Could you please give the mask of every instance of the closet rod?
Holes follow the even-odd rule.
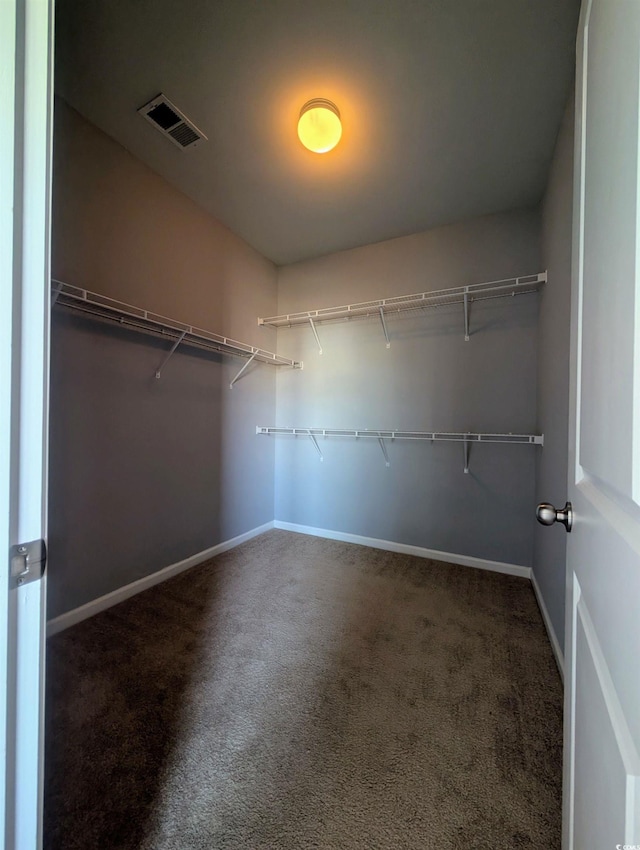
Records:
[[[303,369],[302,363],[227,337],[149,311],[54,279],[52,291],[52,305],[60,306],[101,319],[172,341],[173,346],[155,371],[155,377],[160,378],[162,370],[180,344],[184,344],[204,350],[242,357],[247,361],[230,383],[231,388],[253,360],[272,365]]]

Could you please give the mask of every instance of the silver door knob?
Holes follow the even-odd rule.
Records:
[[[568,501],[563,508],[558,510],[552,505],[548,503],[541,503],[537,506],[536,513],[536,518],[541,524],[549,526],[556,522],[563,523],[568,534],[571,531],[573,520],[572,504]]]

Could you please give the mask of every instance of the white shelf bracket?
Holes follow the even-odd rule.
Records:
[[[172,356],[175,352],[180,344],[183,340],[187,332],[185,329],[176,341],[161,363],[158,367],[155,372],[155,378],[159,380],[161,378],[161,374],[162,370]]]
[[[464,337],[465,341],[469,341],[469,299],[468,294],[465,290],[463,298],[464,304]]]
[[[383,438],[379,436],[378,441],[381,449],[385,460],[386,467],[390,467],[390,463],[385,443]]]
[[[324,458],[323,457],[322,452],[317,441],[316,436],[309,431],[308,434],[318,453],[320,461],[323,462]]]
[[[234,385],[239,379],[250,365],[255,358],[258,352],[254,352],[231,381],[230,384],[230,389],[232,389]]]
[[[470,445],[470,441],[465,438],[463,447],[464,453],[464,473],[467,474],[469,473],[469,467]]]
[[[312,330],[316,340],[318,347],[318,351],[321,356],[323,351],[319,338],[313,319],[310,316],[309,320],[310,326]]]
[[[384,316],[384,310],[382,306],[379,309],[380,316],[382,327],[386,342],[386,348],[389,349],[390,347],[390,341],[387,328],[386,323]]]

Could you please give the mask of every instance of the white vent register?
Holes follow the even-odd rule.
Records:
[[[208,139],[164,94],[160,94],[144,105],[137,111],[168,139],[180,149],[194,148]]]

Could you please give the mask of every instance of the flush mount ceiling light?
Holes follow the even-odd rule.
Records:
[[[331,101],[320,98],[315,98],[305,103],[301,110],[298,125],[298,135],[303,145],[311,151],[318,153],[325,153],[333,149],[339,143],[342,133],[342,128],[339,110]]]

